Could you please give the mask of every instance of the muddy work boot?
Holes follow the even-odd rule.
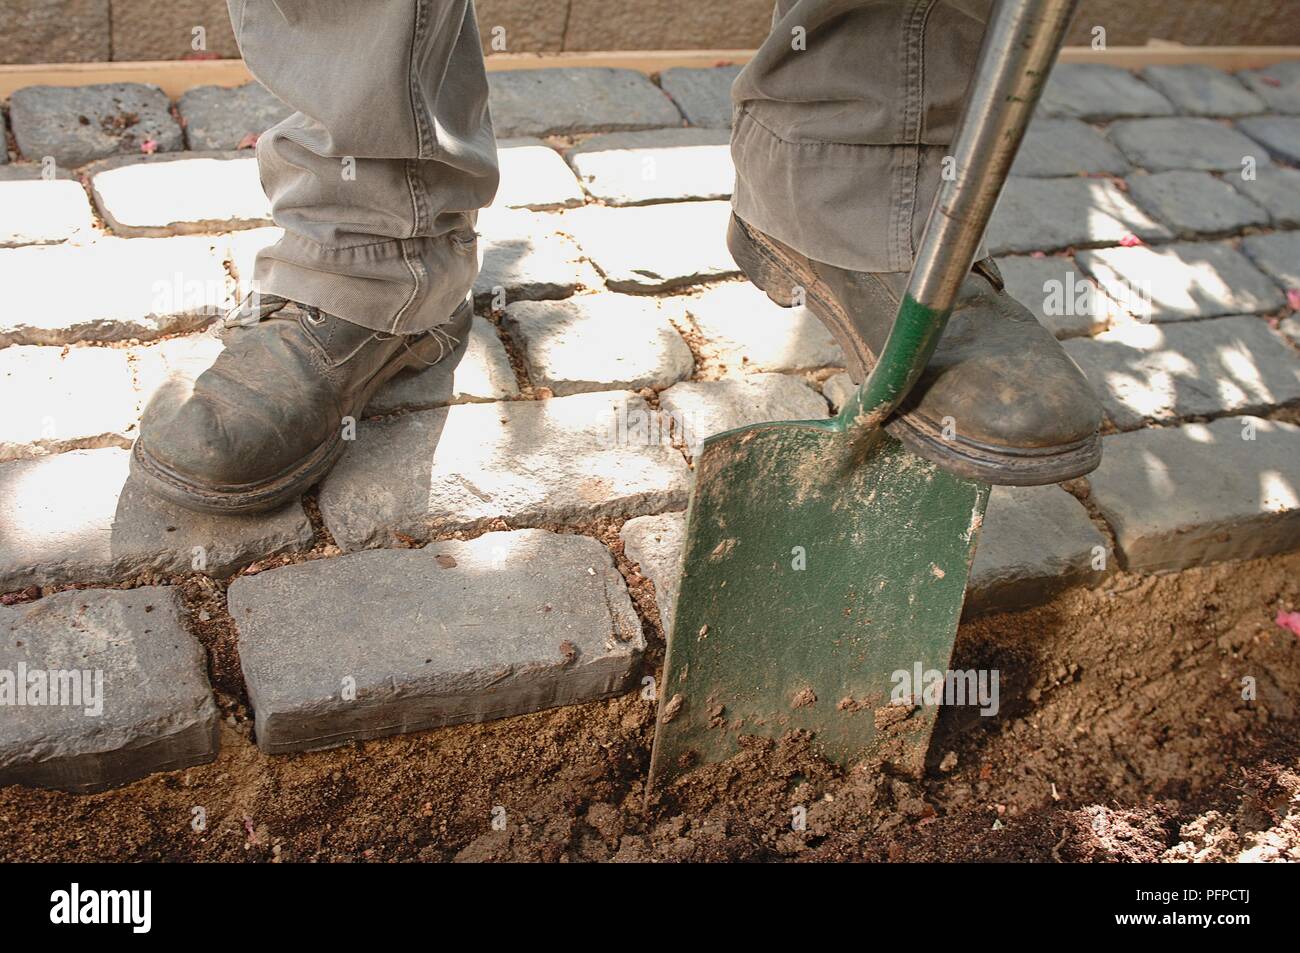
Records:
[[[163,497],[189,509],[219,513],[238,513],[269,509],[297,497],[327,473],[346,450],[345,418],[356,420],[375,391],[400,371],[438,365],[450,374],[464,352],[472,321],[472,305],[467,299],[445,325],[416,335],[393,335],[371,330],[281,297],[264,295],[248,300],[225,320],[224,348],[211,367],[193,380],[177,375],[165,383],[147,405],[133,452],[133,469],[144,485]]]
[[[946,329],[926,370],[886,429],[914,452],[959,475],[993,484],[1010,485],[1051,484],[1086,474],[1100,464],[1102,410],[1087,381],[1050,332],[1004,290],[1002,279],[991,258],[977,262],[963,285]],[[875,365],[893,324],[909,277],[906,273],[866,274],[816,262],[732,216],[727,241],[734,259],[750,280],[780,306],[806,305],[831,332],[845,352],[852,381],[860,384]]]

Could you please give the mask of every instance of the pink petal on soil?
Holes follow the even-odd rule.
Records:
[[[146,139],[141,144],[141,151],[147,155],[152,155],[157,151],[158,145],[157,141],[150,139]]]
[[[1129,232],[1124,234],[1119,240],[1119,245],[1126,247],[1142,246],[1144,244],[1142,240],[1133,233]]]
[[[237,149],[245,149],[254,148],[257,144],[259,138],[259,134],[249,133],[244,136],[237,145]]]
[[[1274,87],[1279,87],[1282,85],[1282,81],[1275,77],[1268,75],[1263,75],[1259,77],[1264,84]]]
[[[1289,307],[1293,310],[1300,311],[1300,288],[1291,288],[1286,290],[1286,296]]]
[[[1275,622],[1279,627],[1290,631],[1295,635],[1300,636],[1300,612],[1292,611],[1288,612],[1279,610],[1276,617]]]

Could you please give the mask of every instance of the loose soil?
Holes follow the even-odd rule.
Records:
[[[952,667],[1000,669],[1001,711],[994,719],[956,708],[941,711],[927,777],[909,780],[868,765],[840,770],[817,758],[814,739],[792,736],[777,743],[754,741],[732,762],[698,772],[646,803],[644,786],[653,726],[654,706],[637,692],[616,699],[481,725],[461,726],[308,754],[268,757],[254,747],[232,633],[224,626],[220,591],[186,593],[211,657],[214,681],[225,716],[221,757],[212,764],[148,778],[116,791],[86,797],[12,787],[0,789],[0,855],[11,860],[247,860],[254,861],[505,860],[556,861],[726,860],[1162,861],[1300,860],[1300,638],[1273,622],[1278,611],[1300,608],[1300,554],[1151,577],[1118,574],[1097,590],[1073,590],[1034,610],[985,617],[961,626]],[[656,672],[663,654],[648,586],[615,550],[654,641],[646,670]]]

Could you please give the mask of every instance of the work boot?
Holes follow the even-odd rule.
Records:
[[[392,335],[368,329],[276,295],[248,299],[225,320],[224,348],[213,365],[194,380],[176,375],[165,383],[148,403],[133,452],[134,469],[144,484],[158,494],[188,509],[220,513],[236,513],[270,509],[299,495],[327,473],[346,450],[345,418],[356,420],[375,391],[401,370],[441,365],[449,375],[464,352],[472,318],[471,302],[466,300],[445,325],[416,335]]]
[[[945,332],[921,378],[885,428],[914,452],[959,475],[994,484],[1011,485],[1051,484],[1086,474],[1099,466],[1101,407],[1087,381],[1051,333],[1007,293],[992,258],[976,262],[960,291]],[[816,262],[732,216],[728,231],[728,247],[743,272],[776,303],[787,308],[803,302],[831,332],[846,354],[849,376],[859,384],[873,368],[891,330],[909,277],[907,273],[864,273]]]

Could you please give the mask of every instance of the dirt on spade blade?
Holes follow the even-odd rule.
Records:
[[[969,708],[943,709],[930,755],[935,767],[919,782],[889,776],[877,768],[836,769],[817,758],[810,738],[750,743],[736,760],[689,776],[645,806],[644,789],[654,709],[637,691],[617,699],[492,723],[443,729],[310,754],[268,757],[254,748],[243,703],[228,695],[222,753],[214,764],[150,778],[106,794],[79,796],[11,787],[0,790],[0,856],[12,860],[236,860],[269,861],[490,860],[581,861],[710,860],[1158,861],[1300,860],[1300,638],[1275,623],[1277,611],[1300,609],[1300,554],[1153,577],[1118,575],[1098,590],[1074,590],[1035,610],[985,617],[961,627],[953,667],[1000,671],[1000,712],[984,718]]]

